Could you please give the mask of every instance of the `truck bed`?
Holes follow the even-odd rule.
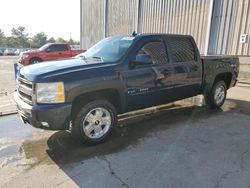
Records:
[[[214,80],[218,79],[216,77],[220,76],[221,73],[226,73],[226,75],[231,82],[227,84],[228,88],[229,88],[235,85],[237,81],[237,77],[239,73],[239,60],[238,56],[232,55],[209,55],[207,56],[201,56],[201,58],[203,65],[203,85],[208,85],[210,89],[212,88],[214,81]],[[234,73],[236,74],[231,74]]]
[[[224,60],[222,59],[227,60],[231,60],[229,61],[234,60],[238,60],[238,56],[234,55],[201,55],[201,59],[204,60],[216,60],[214,59],[220,60]]]

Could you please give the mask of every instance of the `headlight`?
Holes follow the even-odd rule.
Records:
[[[52,83],[37,83],[36,86],[36,97],[37,103],[61,103],[65,102],[64,85],[64,83],[62,82],[56,82]]]
[[[27,54],[23,54],[21,57],[22,59],[27,58],[30,56]]]

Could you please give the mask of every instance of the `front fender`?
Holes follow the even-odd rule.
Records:
[[[126,98],[125,95],[125,87],[121,81],[117,78],[105,78],[98,80],[94,79],[79,81],[77,81],[73,83],[67,84],[68,83],[65,84],[66,96],[66,101],[71,103],[78,97],[86,94],[97,93],[98,93],[98,91],[112,90],[116,90],[118,93],[122,111],[125,111]]]

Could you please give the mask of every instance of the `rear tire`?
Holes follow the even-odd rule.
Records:
[[[212,109],[216,108],[220,108],[224,103],[226,98],[227,93],[227,89],[226,85],[224,81],[217,81],[219,82],[215,83],[211,91],[206,94],[205,95],[205,100],[208,107]]]
[[[73,120],[72,133],[82,140],[85,144],[89,145],[93,145],[98,144],[104,141],[110,136],[112,131],[116,125],[117,123],[117,113],[115,108],[111,103],[106,100],[94,100],[92,101],[84,104],[78,112],[74,119]]]

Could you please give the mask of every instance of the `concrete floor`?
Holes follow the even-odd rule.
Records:
[[[97,146],[88,147],[83,145],[66,132],[42,131],[20,123],[17,115],[2,117],[0,121],[0,187],[103,187],[158,187],[199,188],[204,187],[219,188],[250,188],[250,182],[250,89],[250,85],[239,85],[229,91],[227,101],[221,109],[215,110],[210,110],[200,106],[187,103],[175,103],[159,111],[155,110],[150,113],[139,115],[132,118],[125,116],[121,117],[117,131],[108,141]]]
[[[14,76],[14,63],[16,63],[18,59],[18,57],[16,56],[0,56],[0,102],[0,116],[3,114],[8,114],[16,111],[15,103],[14,102],[13,97],[13,93],[16,88],[16,84]]]

